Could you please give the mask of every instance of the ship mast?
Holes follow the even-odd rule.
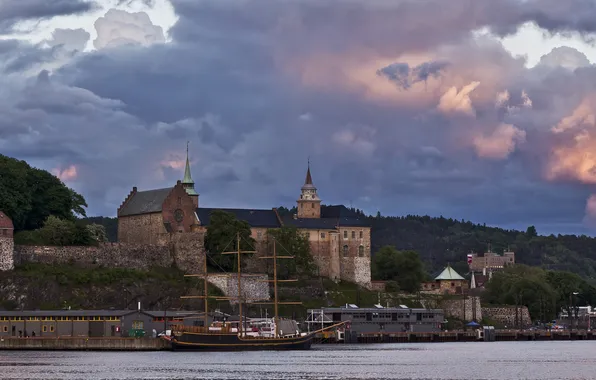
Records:
[[[241,240],[240,233],[241,232],[237,232],[237,250],[229,252],[222,252],[222,254],[233,254],[237,255],[237,276],[238,298],[237,296],[239,307],[239,333],[241,337],[244,332],[244,323],[242,301],[242,296],[241,292],[242,288],[241,283],[241,254],[246,253],[256,253],[256,251],[245,251],[241,250],[240,245]]]
[[[296,282],[298,279],[293,279],[279,280],[277,277],[277,259],[294,259],[294,256],[281,256],[277,255],[276,244],[276,240],[277,239],[273,238],[273,255],[260,257],[262,259],[273,259],[273,280],[261,280],[267,282],[273,282],[274,286],[274,315],[275,333],[274,337],[277,338],[279,337],[279,327],[278,320],[279,322],[278,307],[280,305],[301,305],[303,302],[279,302],[278,295],[278,282]],[[258,304],[271,304],[271,302],[258,302]]]

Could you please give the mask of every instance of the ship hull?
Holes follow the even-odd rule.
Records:
[[[186,351],[190,350],[199,351],[252,351],[275,350],[309,350],[311,346],[314,334],[310,334],[303,336],[287,338],[241,338],[236,334],[211,334],[182,332],[171,339],[171,343],[173,351]]]

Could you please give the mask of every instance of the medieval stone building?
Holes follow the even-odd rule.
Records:
[[[14,249],[13,232],[14,228],[11,219],[7,216],[0,210],[0,271],[11,270],[14,266],[13,255]]]
[[[179,232],[193,232],[204,231],[209,224],[211,213],[215,210],[222,210],[233,214],[240,220],[244,220],[251,226],[252,236],[258,244],[265,243],[268,237],[267,230],[293,225],[309,237],[312,255],[317,266],[319,275],[336,280],[344,280],[370,287],[371,241],[371,227],[365,219],[343,206],[322,206],[308,166],[306,179],[297,202],[297,214],[282,218],[276,209],[222,209],[199,207],[199,195],[195,189],[191,174],[190,165],[187,152],[184,178],[173,187],[139,192],[135,186],[118,209],[118,242],[141,244],[160,244],[164,235]]]

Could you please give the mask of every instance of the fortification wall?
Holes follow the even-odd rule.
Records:
[[[14,243],[13,239],[11,234],[11,236],[0,236],[0,271],[4,271],[13,269],[14,265],[13,253],[14,249]],[[2,232],[0,229],[0,233]]]
[[[528,327],[532,325],[531,318],[527,307],[523,306],[517,307],[517,314],[515,306],[503,306],[499,307],[483,307],[482,310],[484,317],[495,322],[500,324],[504,327],[511,328],[521,327],[522,328]],[[519,323],[519,326],[516,326],[516,316]]]
[[[30,246],[16,245],[14,251],[14,258],[15,264],[35,263],[50,264],[73,264],[88,267],[101,265],[105,267],[147,269],[153,266],[169,267],[172,263],[169,247],[156,245],[141,245],[121,243],[103,243],[96,247],[80,246]]]
[[[269,283],[266,281],[270,278],[266,274],[256,275],[243,274],[241,280],[241,293],[243,298],[249,303],[261,300],[269,300],[270,298]],[[233,297],[238,297],[238,283],[237,274],[230,273],[225,276],[209,277],[209,282],[219,288],[226,296]],[[231,300],[230,304],[236,304],[237,300]]]
[[[451,317],[466,321],[470,321],[474,320],[479,321],[483,319],[483,309],[481,306],[481,302],[479,297],[468,297],[464,298],[448,299],[440,302],[440,308],[444,309],[446,317]]]

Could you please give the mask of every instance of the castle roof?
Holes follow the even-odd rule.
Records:
[[[335,229],[339,227],[370,227],[370,224],[366,218],[362,216],[342,205],[335,205],[331,206],[321,206],[321,218],[294,218],[290,216],[284,217],[283,220],[284,225],[292,226],[297,228],[312,229]]]
[[[210,222],[210,217],[212,212],[218,210],[231,213],[239,220],[246,221],[251,227],[272,228],[277,228],[281,227],[276,212],[272,209],[242,209],[220,208],[196,208],[196,213],[202,226],[208,226]]]
[[[127,216],[161,212],[163,203],[173,188],[169,188],[157,189],[153,190],[141,191],[136,192],[124,205],[120,210],[118,216]]]
[[[466,280],[448,265],[435,279],[436,281],[445,280]]]
[[[1,211],[0,212],[0,229],[14,229],[14,226],[11,219],[5,214]]]

